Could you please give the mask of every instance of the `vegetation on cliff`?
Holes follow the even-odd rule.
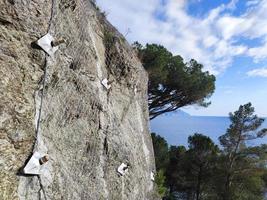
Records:
[[[248,200],[255,199],[260,200],[264,198],[267,181],[267,169],[266,167],[267,145],[250,147],[246,146],[246,141],[264,137],[267,133],[266,129],[259,129],[264,120],[254,115],[254,109],[250,103],[240,106],[238,110],[229,115],[231,123],[225,134],[220,137],[220,148],[208,137],[204,135],[196,133],[188,138],[188,150],[183,146],[168,146],[167,142],[162,137],[152,133],[153,144],[155,150],[156,164],[157,170],[161,172],[157,178],[162,180],[157,182],[162,184],[159,187],[161,192],[166,191],[164,199],[209,200]]]
[[[147,71],[149,76],[148,97],[150,120],[164,113],[174,111],[184,106],[195,104],[206,107],[211,104],[207,100],[213,93],[215,89],[215,76],[211,75],[208,71],[203,71],[203,65],[192,59],[188,62],[185,62],[182,57],[178,55],[174,55],[163,46],[155,44],[148,44],[144,47],[136,41],[133,45],[138,52],[138,55],[144,67]]]

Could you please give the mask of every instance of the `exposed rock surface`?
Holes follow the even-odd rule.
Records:
[[[0,146],[0,200],[37,200],[41,199],[62,200],[86,199],[99,200],[103,199],[116,200],[134,200],[155,199],[153,182],[150,177],[151,172],[154,168],[154,160],[151,140],[148,127],[148,113],[146,97],[147,75],[134,53],[118,32],[106,21],[104,17],[89,0],[0,0],[0,7]],[[25,176],[21,171],[34,151],[49,154],[49,161],[45,165],[45,171],[39,176]],[[61,44],[52,58],[33,43],[48,32],[56,39],[64,39],[65,43]],[[119,176],[117,169],[122,162],[131,164],[125,176]],[[110,81],[111,89],[107,91],[100,82],[106,78]]]

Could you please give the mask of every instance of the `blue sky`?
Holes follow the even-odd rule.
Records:
[[[205,69],[217,76],[216,91],[211,98],[212,103],[210,107],[206,108],[201,108],[194,106],[183,108],[184,110],[192,115],[215,116],[226,116],[229,112],[237,109],[240,104],[244,104],[250,101],[256,109],[257,114],[261,116],[267,116],[267,108],[266,104],[267,96],[267,0],[155,0],[97,0],[97,4],[107,13],[107,17],[116,28],[123,34],[124,34],[129,42],[139,41],[143,44],[150,43],[156,43],[161,44],[168,48],[173,54],[178,54],[183,56],[186,61],[193,58],[204,65]]]

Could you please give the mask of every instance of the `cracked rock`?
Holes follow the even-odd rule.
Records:
[[[77,199],[88,200],[156,200],[154,184],[151,180],[151,171],[155,170],[153,150],[148,125],[149,121],[147,103],[147,84],[148,78],[146,73],[131,47],[125,40],[95,7],[94,3],[89,0],[37,0],[33,1],[27,0],[18,1],[2,0],[0,4],[0,111],[0,200],[73,200]],[[22,171],[35,151],[49,155],[49,160],[39,175],[25,175]],[[39,47],[34,45],[35,41],[48,33],[52,34],[54,38],[64,38],[67,42],[58,47],[53,59]],[[130,163],[130,169],[124,176],[120,176],[117,171],[118,166],[124,162]],[[107,92],[103,87],[101,81],[106,78],[113,81],[112,86]],[[45,78],[46,82],[42,87],[45,68],[47,73]],[[36,128],[39,121],[38,135]],[[41,115],[38,114],[41,109]]]

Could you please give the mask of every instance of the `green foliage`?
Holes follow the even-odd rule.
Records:
[[[188,140],[189,148],[193,153],[194,151],[199,158],[200,156],[199,160],[200,160],[204,157],[216,153],[214,152],[218,152],[218,148],[210,138],[206,136],[201,134],[195,133],[193,136],[189,136]]]
[[[115,36],[113,32],[111,31],[105,30],[104,33],[104,39],[103,37],[104,44],[107,50],[110,50],[114,44],[115,38]]]
[[[222,191],[222,197],[224,200],[241,199],[239,190],[240,180],[244,180],[244,175],[251,173],[254,175],[253,179],[249,178],[245,179],[244,186],[249,193],[245,196],[245,192],[242,193],[242,199],[250,199],[254,194],[253,198],[256,198],[255,190],[259,184],[261,177],[259,177],[257,172],[260,170],[264,170],[266,167],[259,164],[263,161],[266,162],[266,153],[265,146],[255,148],[246,148],[246,141],[264,137],[267,133],[267,129],[263,129],[259,130],[258,129],[264,121],[264,119],[258,117],[254,113],[254,109],[250,103],[244,104],[246,105],[241,105],[238,110],[233,113],[230,113],[229,116],[232,123],[227,130],[226,134],[222,135],[219,139],[221,144],[224,148],[225,160],[224,164],[225,172],[225,178],[221,180],[224,182],[224,187]],[[248,183],[253,183],[253,188],[249,185]],[[257,164],[255,167],[255,163]],[[262,192],[258,193],[261,194]]]
[[[230,153],[234,153],[238,152],[244,143],[246,141],[264,137],[267,133],[267,129],[258,130],[258,129],[264,121],[264,119],[262,118],[258,118],[257,115],[254,115],[254,109],[251,104],[252,103],[247,103],[249,104],[241,105],[238,110],[233,113],[230,113],[229,116],[230,120],[232,123],[228,129],[227,128],[227,133],[223,135],[219,138],[221,144],[225,149],[226,152]]]
[[[165,169],[167,165],[168,161],[168,156],[166,156],[168,153],[168,146],[167,142],[164,138],[160,136],[155,134],[156,133],[152,133],[151,135],[154,149],[155,159],[157,171],[161,169]]]
[[[169,194],[165,194],[165,199],[170,200],[255,200],[264,200],[264,196],[266,191],[267,181],[267,145],[248,147],[246,145],[246,141],[263,137],[266,133],[266,129],[259,129],[264,120],[254,115],[254,109],[250,103],[238,107],[240,108],[235,112],[230,114],[231,124],[224,135],[219,138],[222,146],[221,151],[209,137],[196,133],[188,138],[188,150],[183,146],[168,146],[163,138],[154,134],[152,136],[155,152],[162,152],[160,153],[155,153],[156,159],[156,164],[160,166],[160,170],[166,178],[165,185]],[[161,160],[167,164],[162,165]]]
[[[188,182],[183,178],[186,176],[186,172],[182,169],[186,168],[187,163],[185,159],[186,159],[185,155],[186,151],[186,148],[183,146],[171,146],[169,150],[169,154],[167,154],[169,158],[169,162],[167,166],[166,172],[167,182],[171,193],[179,188],[184,189],[182,188],[186,189],[188,185]]]
[[[155,178],[155,182],[157,186],[157,191],[161,198],[163,198],[166,194],[167,192],[167,188],[165,186],[165,182],[166,178],[164,174],[163,170],[159,170],[156,175]]]
[[[196,196],[196,200],[202,199],[201,197],[207,193],[206,191],[211,191],[212,189],[212,183],[210,178],[211,178],[214,168],[217,154],[219,153],[219,149],[218,148],[209,137],[205,136],[201,134],[194,134],[193,136],[189,136],[188,141],[189,145],[189,149],[187,152],[187,156],[189,160],[188,165],[191,169],[189,176],[193,180],[192,187],[193,192]]]
[[[203,66],[196,61],[192,60],[186,63],[181,56],[175,56],[164,47],[160,45],[152,44],[148,44],[144,47],[136,41],[133,46],[138,51],[138,55],[149,75],[149,86],[148,91],[149,97],[149,106],[150,118],[152,119],[163,113],[174,111],[183,106],[195,104],[206,107],[211,103],[206,101],[213,93],[215,89],[215,77],[207,72],[203,72]]]

